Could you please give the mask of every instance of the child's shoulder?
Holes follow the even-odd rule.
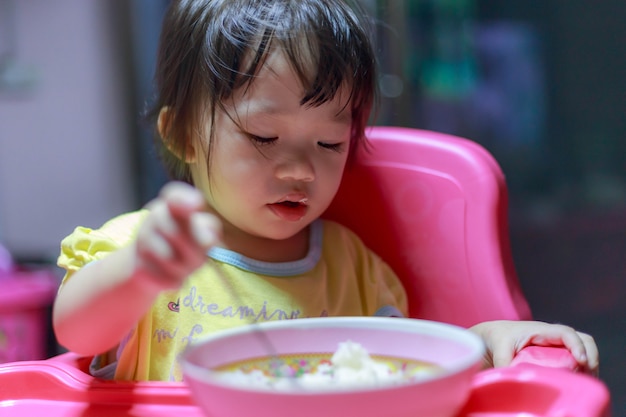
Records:
[[[98,234],[110,237],[116,240],[120,240],[120,243],[133,239],[136,235],[139,227],[148,214],[148,210],[142,208],[141,210],[129,212],[119,215],[109,220],[105,223],[97,230]]]
[[[137,229],[148,213],[148,210],[144,209],[128,212],[117,216],[109,220],[102,225],[99,230],[104,231],[125,230],[125,231]]]
[[[93,261],[101,258],[121,247],[127,245],[136,235],[139,226],[148,213],[145,209],[137,211],[126,213],[113,218],[105,223],[99,228],[94,229],[80,226],[75,228],[73,232],[62,240],[61,245],[61,252],[56,263],[61,267],[70,270],[76,270]]]
[[[135,236],[139,227],[143,220],[148,214],[147,210],[144,209],[136,211],[130,212],[119,215],[107,221],[99,227],[93,229],[88,227],[80,226],[76,227],[72,233],[63,240],[62,245],[66,246],[87,241],[93,242],[109,240],[121,245]]]
[[[324,246],[330,245],[344,247],[351,247],[366,248],[365,244],[357,234],[349,228],[341,224],[331,220],[323,219],[323,226]]]
[[[358,239],[358,237],[352,230],[345,226],[333,220],[322,219],[322,223],[324,228],[324,233],[329,235],[338,236],[344,235],[345,236],[353,237]]]

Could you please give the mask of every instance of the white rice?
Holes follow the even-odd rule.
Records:
[[[319,391],[328,390],[366,388],[372,388],[404,383],[415,380],[421,375],[432,375],[433,371],[428,365],[421,370],[412,371],[410,377],[403,370],[392,370],[386,363],[375,361],[361,344],[350,341],[340,343],[330,362],[318,365],[315,372],[308,372],[296,377],[269,377],[260,370],[245,372],[241,370],[225,371],[220,371],[213,373],[219,381],[232,385],[275,390],[288,390],[299,389]],[[279,367],[276,374],[288,374],[288,372],[282,373]]]

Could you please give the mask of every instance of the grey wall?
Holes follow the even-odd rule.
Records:
[[[13,55],[12,67],[20,77],[30,76],[20,85],[6,81],[0,84],[0,242],[7,246],[15,256],[30,258],[57,257],[60,239],[78,225],[96,226],[117,213],[130,209],[133,205],[131,173],[127,149],[131,140],[125,110],[126,102],[120,53],[114,48],[115,29],[106,9],[107,2],[97,0],[40,0],[16,1],[0,0],[0,53],[5,64],[9,54]],[[1,73],[5,79],[11,74]]]

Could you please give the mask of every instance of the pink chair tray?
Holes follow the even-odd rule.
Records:
[[[193,417],[204,417],[202,413],[194,404],[187,387],[181,383],[147,382],[142,383],[106,381],[93,378],[84,371],[88,368],[89,359],[78,357],[70,352],[48,360],[16,362],[0,365],[0,415],[10,417],[28,417],[32,416],[61,417],[98,417],[111,416],[156,417],[178,415]]]
[[[174,415],[182,415],[190,417],[204,417],[199,408],[195,406],[186,385],[179,383],[143,382],[139,383],[104,381],[93,378],[85,373],[85,359],[69,353],[50,360],[16,362],[0,365],[0,415],[8,417],[44,416],[49,417],[170,417]],[[457,417],[540,417],[557,416],[580,417],[609,417],[609,392],[603,383],[592,377],[563,370],[525,363],[512,367],[486,370],[478,373],[474,378],[473,387],[467,404]]]
[[[9,417],[38,417],[42,416],[49,417],[161,417],[183,416],[188,417],[206,417],[197,406],[184,406],[153,404],[133,404],[133,406],[113,404],[87,404],[78,402],[74,402],[50,400],[26,400],[20,401],[7,407],[0,401],[0,407],[4,407],[1,415]]]
[[[610,395],[605,385],[595,378],[587,375],[574,373],[568,370],[546,367],[530,364],[481,371],[475,376],[470,397],[464,408],[457,417],[588,417],[610,417]]]

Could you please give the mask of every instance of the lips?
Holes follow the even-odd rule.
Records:
[[[299,221],[305,216],[308,211],[307,198],[302,196],[295,197],[287,197],[275,203],[267,205],[273,213],[280,218],[287,221]]]

